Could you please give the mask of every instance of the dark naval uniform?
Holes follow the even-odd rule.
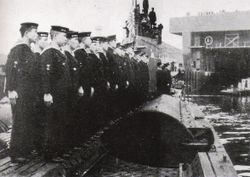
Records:
[[[146,101],[148,93],[149,83],[149,71],[147,63],[146,63],[142,61],[138,62],[141,63],[142,68],[141,73],[142,71],[142,84],[141,82],[142,86],[143,94],[144,101]]]
[[[80,86],[79,71],[79,63],[71,53],[67,51],[65,51],[65,56],[66,54],[69,63],[69,67],[71,80],[71,87],[70,91],[69,106],[68,104],[69,110],[69,116],[67,119],[67,123],[65,128],[66,136],[66,138],[65,136],[68,146],[69,147],[73,147],[77,142],[75,137],[76,137],[78,133],[77,134],[78,129],[76,128],[80,122],[78,121],[79,119],[78,105],[79,101],[78,90]]]
[[[142,60],[138,62],[139,74],[139,90],[141,90],[140,94],[140,98],[141,102],[147,101],[146,100],[148,89],[148,82],[149,78],[148,73],[148,68],[146,62],[145,64]]]
[[[112,48],[108,48],[107,53],[107,57],[109,61],[109,67],[111,71],[110,74],[111,74],[111,78],[110,82],[111,86],[111,89],[114,90],[116,84],[118,84],[119,77],[117,76],[119,76],[118,72],[119,74],[119,70],[116,60],[117,60],[117,56],[114,54],[114,50]]]
[[[34,121],[34,128],[35,130],[33,135],[34,139],[34,146],[38,153],[42,153],[43,148],[44,144],[44,137],[45,119],[46,115],[45,114],[46,111],[45,110],[46,107],[43,100],[43,95],[44,95],[42,87],[41,72],[41,62],[40,53],[35,53],[36,57],[36,64],[33,66],[37,69],[35,69],[35,73],[36,95],[36,102],[35,107],[36,117]]]
[[[157,90],[158,94],[170,94],[170,87],[169,85],[171,78],[170,72],[169,72],[165,70],[157,70],[156,74],[157,82]]]
[[[16,101],[16,105],[12,105],[13,123],[11,135],[10,148],[10,156],[14,158],[27,156],[31,152],[33,144],[33,124],[35,116],[35,104],[36,98],[35,79],[35,67],[36,59],[35,55],[31,50],[29,46],[25,44],[19,44],[12,48],[8,56],[6,67],[6,91],[16,91],[18,95],[18,99]]]
[[[80,81],[79,81],[81,86],[83,87],[84,91],[84,97],[89,97],[90,95],[90,86],[91,88],[90,81],[90,76],[88,75],[92,74],[89,72],[91,72],[89,68],[89,60],[87,52],[82,48],[80,48],[74,51],[75,59],[78,61],[79,65],[79,77]]]
[[[102,66],[103,74],[102,72],[103,76],[103,83],[105,86],[107,80],[108,81],[110,82],[111,78],[111,72],[109,68],[109,62],[107,57],[104,53],[100,52],[99,51],[100,58],[102,62]]]
[[[64,149],[63,150],[65,139],[65,133],[64,129],[67,122],[68,112],[68,105],[70,97],[69,93],[72,87],[71,88],[70,72],[69,65],[68,61],[66,57],[60,50],[54,48],[50,48],[46,50],[41,54],[42,70],[42,80],[44,93],[46,94],[50,93],[53,98],[53,104],[48,107],[47,119],[46,134],[46,144],[47,158],[50,158],[54,156],[60,155],[63,153]]]
[[[119,82],[119,66],[117,61],[119,56],[114,53],[114,49],[110,48],[109,47],[106,54],[109,61],[109,65],[111,78],[110,81],[111,89],[109,95],[109,104],[111,108],[112,106],[112,112],[110,112],[110,117],[112,118],[116,118],[119,116],[120,112],[119,108],[117,103],[118,103],[119,100],[118,95],[118,90],[115,89],[115,87],[116,83],[118,86]]]
[[[96,96],[98,96],[102,95],[103,91],[104,91],[105,85],[106,84],[104,80],[104,71],[103,64],[101,58],[98,58],[98,56],[96,54],[92,53],[90,55],[89,53],[90,61],[89,63],[92,70],[93,76],[92,80],[93,84],[91,85],[94,85],[95,91]]]
[[[109,59],[107,57],[106,53],[104,53],[105,51],[103,52],[99,52],[100,58],[102,62],[103,75],[103,79],[102,83],[103,85],[102,90],[103,90],[102,94],[103,102],[103,111],[104,109],[103,116],[104,122],[106,122],[110,120],[111,116],[110,111],[112,111],[112,106],[111,108],[110,102],[111,88],[108,88],[107,81],[110,85],[110,81],[112,80],[111,76],[111,69],[109,67]]]
[[[79,64],[77,60],[75,58],[70,52],[66,51],[65,50],[65,54],[68,60],[70,72],[71,80],[71,91],[75,97],[77,95],[79,86],[80,86],[79,69]]]
[[[91,103],[89,104],[93,106],[92,107],[90,111],[91,117],[91,123],[92,121],[91,129],[94,131],[98,130],[103,124],[104,123],[103,116],[103,112],[104,94],[103,94],[106,88],[106,84],[103,75],[104,77],[104,70],[102,61],[96,54],[92,53],[90,53],[89,56],[89,66],[92,72],[91,77],[91,85],[93,85],[95,92],[94,91],[94,96],[95,97],[91,98]]]
[[[125,114],[128,108],[129,103],[128,102],[128,94],[127,83],[128,79],[127,64],[126,60],[128,60],[128,56],[127,54],[124,56],[119,56],[118,54],[117,59],[119,71],[119,80],[118,84],[119,86],[118,95],[118,99],[117,104],[120,110],[120,114]]]
[[[134,98],[134,102],[133,102],[135,107],[139,105],[140,103],[140,94],[138,93],[141,93],[141,90],[139,90],[140,77],[139,77],[140,75],[139,68],[137,60],[136,60],[133,58],[131,58],[131,60],[133,71],[133,79],[132,88],[133,86],[132,91],[132,97]]]
[[[79,85],[83,87],[84,93],[83,97],[81,97],[78,103],[77,108],[77,114],[79,115],[78,120],[79,118],[79,123],[76,129],[79,133],[76,139],[79,142],[86,138],[90,136],[90,132],[88,130],[88,126],[89,128],[91,118],[90,117],[90,112],[91,108],[90,101],[91,87],[94,85],[91,85],[91,77],[92,71],[90,70],[88,53],[82,48],[80,48],[74,51],[74,53],[75,57],[78,62],[79,66]]]

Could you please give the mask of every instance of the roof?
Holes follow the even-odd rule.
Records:
[[[250,17],[250,11],[238,11],[234,12],[226,12],[214,14],[203,16],[193,16],[179,17],[171,18],[170,21],[170,33],[176,34],[181,36],[183,32],[205,32],[226,31],[233,31],[246,30],[250,30],[250,25],[249,21]]]

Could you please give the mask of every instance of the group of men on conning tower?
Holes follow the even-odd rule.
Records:
[[[50,33],[46,32],[37,32],[38,24],[34,23],[22,23],[20,28],[21,38],[11,50],[8,56],[6,67],[6,91],[11,103],[13,118],[13,122],[10,145],[10,153],[11,161],[17,163],[24,162],[35,155],[41,155],[47,160],[56,162],[61,161],[63,156],[67,156],[68,150],[74,147],[81,146],[84,140],[90,136],[109,121],[136,107],[145,101],[147,96],[149,75],[147,63],[148,59],[142,51],[132,49],[131,44],[121,45],[116,45],[116,35],[106,37],[102,36],[91,37],[91,32],[80,32],[70,31],[68,28],[60,26],[51,26]],[[52,42],[49,43],[49,35]]]

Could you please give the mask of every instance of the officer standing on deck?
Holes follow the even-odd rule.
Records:
[[[42,69],[42,82],[44,94],[44,101],[47,106],[47,116],[46,135],[46,147],[45,160],[59,161],[63,160],[59,157],[64,153],[65,138],[65,131],[64,131],[68,115],[68,104],[70,97],[69,92],[71,88],[70,72],[69,65],[68,61],[62,50],[62,46],[66,44],[67,40],[66,36],[69,30],[67,28],[59,26],[51,26],[51,37],[52,41],[50,47],[43,51],[41,55]]]
[[[31,51],[30,44],[37,39],[37,30],[38,24],[34,23],[22,23],[20,28],[21,38],[17,43],[11,50],[8,56],[6,67],[6,90],[11,103],[13,119],[13,123],[11,135],[10,148],[10,156],[12,162],[24,162],[30,154],[33,149],[33,137],[31,136],[33,131],[33,124],[35,116],[34,107],[36,91],[35,86],[35,69],[34,67],[36,60],[35,54]]]

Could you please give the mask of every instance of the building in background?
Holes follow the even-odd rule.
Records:
[[[250,25],[249,21],[250,17],[250,11],[242,11],[228,12],[222,11],[218,13],[210,12],[201,13],[197,16],[191,16],[189,15],[185,17],[175,18],[170,18],[170,32],[177,35],[181,35],[183,38],[183,51],[184,65],[186,73],[186,83],[187,87],[186,91],[190,93],[217,93],[221,90],[232,86],[236,89],[240,80],[250,76]]]

